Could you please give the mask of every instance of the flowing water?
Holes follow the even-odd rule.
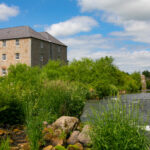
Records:
[[[150,93],[140,93],[138,94],[130,94],[122,95],[121,98],[121,102],[122,104],[126,104],[128,106],[133,103],[136,105],[136,104],[139,105],[140,113],[141,114],[142,114],[145,121],[147,121],[147,117],[148,118],[150,117]],[[109,98],[98,101],[99,100],[93,100],[87,101],[83,111],[83,113],[81,117],[81,121],[83,122],[88,121],[89,117],[92,115],[92,111],[93,109],[98,111],[102,111],[102,106],[106,106],[108,104],[108,100],[110,102],[116,101],[118,99],[115,97],[111,97]],[[149,126],[150,124],[150,119],[148,119],[148,121]]]

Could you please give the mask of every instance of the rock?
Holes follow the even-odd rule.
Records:
[[[42,149],[45,150],[52,150],[54,148],[52,147],[54,146],[50,145]]]
[[[67,150],[83,150],[83,148],[82,144],[78,143],[74,144],[76,145],[69,145],[67,148]]]
[[[63,145],[64,144],[64,140],[58,137],[53,137],[51,140],[51,144],[54,146],[59,145]]]
[[[76,143],[75,145],[80,149],[78,150],[83,150],[83,145],[81,143]]]
[[[64,146],[58,145],[52,150],[66,150],[66,148]]]
[[[30,150],[30,146],[29,143],[21,143],[23,144],[18,144],[18,145],[20,149],[18,150]]]
[[[7,131],[6,131],[2,129],[0,129],[0,136],[5,135],[3,134],[7,134]]]
[[[63,116],[61,117],[55,121],[52,125],[52,127],[54,127],[56,129],[60,128],[58,129],[60,129],[67,134],[74,130],[74,128],[75,130],[79,122],[79,119],[75,117]]]
[[[47,141],[50,141],[53,136],[54,132],[54,130],[51,126],[51,128],[44,128],[42,132],[43,134],[43,139]]]
[[[11,147],[10,150],[19,150],[19,147]]]
[[[53,137],[51,133],[46,133],[43,137],[44,140],[49,141],[50,141],[52,137]]]
[[[89,135],[90,128],[89,125],[85,125],[83,129],[82,128],[82,132],[81,132],[78,137],[78,141],[82,143],[84,146],[88,146],[91,145],[91,139]]]
[[[78,131],[74,131],[71,135],[67,141],[67,144],[69,144],[73,145],[78,142],[78,135],[81,133]]]
[[[47,121],[43,121],[43,125],[46,126],[48,125],[48,122]]]
[[[16,133],[21,131],[21,130],[16,128],[17,129],[15,129],[12,131]]]

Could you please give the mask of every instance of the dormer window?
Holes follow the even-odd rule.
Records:
[[[19,45],[19,39],[16,39],[16,45]]]
[[[3,47],[6,47],[6,40],[3,40]]]

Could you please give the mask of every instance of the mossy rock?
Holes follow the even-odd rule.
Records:
[[[64,146],[58,145],[54,147],[56,148],[54,149],[59,150],[67,150]]]
[[[80,150],[80,148],[76,145],[68,145],[67,150]]]

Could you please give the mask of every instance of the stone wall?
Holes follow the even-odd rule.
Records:
[[[16,39],[8,40],[6,40],[6,46],[3,46],[3,41],[0,41],[0,75],[2,75],[2,69],[6,69],[7,70],[12,63],[14,65],[18,63],[26,64],[29,66],[42,66],[48,63],[49,59],[56,60],[61,59],[59,60],[63,60],[66,64],[67,60],[67,47],[48,42],[33,38],[26,38],[22,39],[19,39],[19,45],[16,45]],[[20,59],[16,59],[16,53],[19,53],[20,55]],[[6,60],[2,60],[2,55],[5,54],[6,54]],[[41,46],[42,43],[42,48]]]
[[[57,59],[64,61],[66,64],[67,60],[67,47],[65,46],[59,45],[52,43],[51,42],[52,56],[52,60],[59,60]]]
[[[5,48],[3,45],[3,41],[0,41],[0,75],[2,75],[2,68],[8,69],[11,64],[24,63],[30,66],[31,64],[31,57],[30,53],[31,45],[31,40],[30,38],[26,38],[24,39],[19,39],[19,45],[16,45],[16,39],[8,40],[6,40],[6,44]],[[20,59],[16,60],[15,54],[18,53],[20,54]],[[2,55],[5,54],[6,54],[6,60],[2,60]]]
[[[54,60],[61,60],[65,62],[66,64],[67,60],[67,47],[44,41],[32,38],[31,55],[31,66],[35,66],[39,65],[40,66],[44,65],[48,63],[49,59]],[[43,43],[43,48],[41,48],[41,43]],[[43,57],[43,61],[41,61],[41,57]]]
[[[40,66],[45,65],[48,61],[50,57],[50,46],[49,42],[44,41],[37,39],[32,38],[31,51],[31,66]],[[41,43],[43,46],[43,48],[41,48]],[[43,57],[43,60],[41,60],[41,57]]]

